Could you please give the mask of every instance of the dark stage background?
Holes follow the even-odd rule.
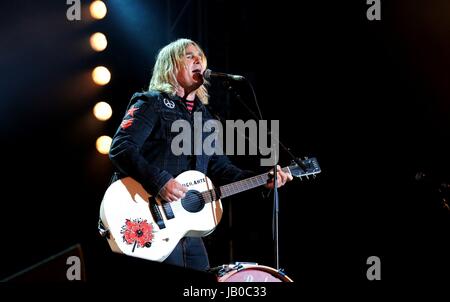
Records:
[[[113,135],[131,95],[147,87],[156,52],[168,42],[181,37],[192,38],[205,49],[210,69],[246,76],[254,86],[264,118],[280,120],[280,139],[298,156],[316,156],[323,170],[317,179],[304,182],[295,181],[280,190],[280,261],[287,274],[302,287],[315,284],[375,285],[366,280],[367,257],[380,256],[382,283],[391,284],[417,282],[440,282],[448,280],[449,259],[449,213],[442,206],[438,184],[449,181],[450,98],[450,3],[446,1],[382,1],[381,21],[367,21],[367,1],[221,1],[107,1],[108,13],[105,19],[93,21],[87,11],[88,1],[82,1],[82,21],[67,21],[65,1],[17,1],[1,4],[0,84],[2,97],[0,126],[2,169],[3,174],[0,219],[3,231],[0,264],[0,278],[5,278],[76,244],[81,244],[85,258],[87,280],[96,280],[109,270],[94,265],[109,258],[110,248],[97,234],[96,227],[100,203],[113,169],[108,158],[95,150],[95,141],[99,135]],[[274,267],[271,227],[272,201],[261,197],[260,191],[256,190],[224,200],[225,216],[217,230],[205,239],[212,267],[243,260]],[[248,111],[218,83],[212,82],[211,107],[227,119],[250,119]],[[111,83],[97,87],[90,78],[90,71],[97,65],[106,65],[112,73]],[[113,117],[105,122],[97,121],[91,113],[93,105],[100,100],[108,101],[113,107]],[[89,48],[89,35],[98,30],[108,37],[108,48],[98,54]],[[258,169],[258,158],[235,156],[232,160],[242,167]],[[253,111],[255,107],[247,86],[237,84],[236,88]],[[291,160],[283,151],[280,162],[285,165]],[[422,171],[428,176],[419,182],[414,176]]]

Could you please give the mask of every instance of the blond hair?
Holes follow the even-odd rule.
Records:
[[[190,45],[192,45],[198,49],[201,56],[202,64],[206,69],[207,63],[207,59],[202,49],[193,41],[189,39],[178,39],[162,48],[159,52],[157,56],[149,86],[149,90],[154,90],[167,93],[171,95],[175,95],[176,90],[179,85],[176,79],[176,75],[181,65],[186,53],[186,48]],[[196,95],[203,104],[207,104],[209,97],[204,83],[195,91]]]

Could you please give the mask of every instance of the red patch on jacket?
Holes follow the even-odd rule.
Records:
[[[134,117],[134,112],[140,108],[138,107],[133,106],[127,111],[127,115],[133,117]]]
[[[125,129],[131,126],[134,120],[132,117],[131,119],[127,119],[122,121],[121,126],[122,129]]]

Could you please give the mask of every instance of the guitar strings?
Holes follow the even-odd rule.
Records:
[[[189,206],[194,204],[198,202],[199,198],[206,203],[212,202],[225,197],[247,190],[252,189],[265,184],[269,177],[267,173],[264,173],[253,177],[222,186],[218,188],[214,188],[203,192],[193,191],[192,195],[180,200],[184,205]],[[285,172],[289,172],[288,166],[281,169]],[[220,190],[220,198],[217,197],[216,189]],[[167,203],[170,205],[170,202]]]
[[[219,187],[220,193],[220,197],[223,198],[231,195],[237,193],[263,185],[269,177],[265,174],[261,174],[253,177],[230,184]],[[201,195],[201,199],[206,203],[215,201],[218,199],[213,199],[210,197],[217,197],[216,190],[215,188],[202,192],[194,191],[199,193],[192,195],[180,200],[181,202],[187,206],[197,203],[199,199],[199,195]]]

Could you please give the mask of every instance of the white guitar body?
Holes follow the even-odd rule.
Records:
[[[100,217],[105,228],[109,231],[108,242],[113,251],[149,260],[162,262],[168,257],[182,237],[187,236],[202,237],[212,232],[220,221],[223,211],[220,199],[212,202],[205,202],[203,208],[187,211],[180,200],[168,203],[175,217],[169,219],[160,199],[156,197],[156,204],[162,219],[156,221],[150,210],[149,203],[151,196],[137,181],[130,177],[126,177],[111,184],[105,193],[100,209]],[[213,188],[213,184],[207,176],[200,172],[191,170],[179,175],[176,180],[191,191],[198,192],[204,192]],[[162,221],[165,227],[161,228],[157,223]]]
[[[224,198],[265,184],[269,178],[267,173],[258,175],[223,186],[215,189],[209,178],[199,171],[190,170],[183,173],[174,178],[189,190],[183,199],[169,203],[153,197],[136,181],[131,176],[116,181],[109,186],[105,194],[100,207],[100,216],[102,224],[101,233],[106,236],[111,249],[115,252],[154,261],[163,262],[174,249],[181,238],[185,236],[201,237],[207,235],[213,231],[221,220],[223,210],[220,198]],[[296,164],[283,168],[285,172],[299,178],[313,176],[321,172],[320,168],[315,158],[302,160],[302,169]]]

